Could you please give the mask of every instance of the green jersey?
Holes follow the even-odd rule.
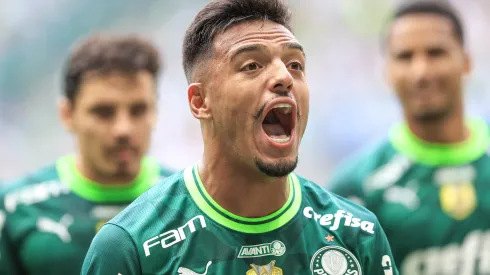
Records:
[[[218,205],[206,191],[201,181],[196,165],[172,176],[152,188],[104,226],[95,237],[83,265],[82,274],[123,274],[242,274],[247,275],[318,274],[385,275],[398,273],[394,266],[390,249],[383,231],[373,214],[364,208],[323,190],[315,184],[293,174],[288,175],[289,196],[284,206],[269,216],[258,218],[245,218],[232,214]]]
[[[339,170],[330,186],[331,191],[354,201],[361,202],[377,216],[390,242],[394,257],[401,274],[411,275],[448,274],[461,275],[490,274],[490,158],[487,151],[489,146],[489,129],[485,122],[477,120],[467,122],[472,132],[469,140],[460,144],[451,145],[429,144],[416,138],[406,125],[401,124],[393,128],[389,141],[364,152]]]
[[[83,177],[75,168],[75,157],[68,156],[59,159],[56,164],[45,168],[8,186],[0,198],[0,274],[5,275],[27,274],[54,275],[79,274],[85,256],[92,240],[99,228],[150,187],[160,178],[170,175],[169,171],[160,167],[155,160],[147,158],[143,160],[140,173],[132,184],[121,186],[105,186],[91,181]]]

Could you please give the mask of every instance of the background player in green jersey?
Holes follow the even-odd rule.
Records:
[[[454,10],[449,6],[434,2],[413,2],[400,8],[395,14],[388,29],[384,47],[386,59],[388,78],[399,98],[404,112],[405,122],[393,128],[388,140],[364,151],[341,167],[331,183],[331,191],[356,201],[362,201],[366,207],[376,214],[387,235],[396,261],[401,273],[409,275],[428,274],[456,274],[461,275],[490,274],[490,184],[489,131],[486,123],[480,120],[466,118],[463,107],[463,78],[470,70],[470,58],[465,47],[462,23]]]
[[[199,163],[165,180],[148,191],[102,228],[94,239],[83,266],[82,274],[237,274],[258,275],[301,274],[383,274],[397,274],[386,238],[374,215],[362,207],[324,191],[315,184],[292,173],[297,163],[299,146],[307,123],[309,107],[309,92],[306,80],[304,50],[290,30],[290,16],[287,6],[279,0],[217,0],[209,3],[198,13],[185,35],[183,49],[184,68],[189,84],[187,95],[191,112],[200,121],[204,143],[204,154]]]
[[[64,98],[60,105],[60,115],[65,127],[76,137],[77,153],[73,156],[66,156],[59,159],[53,164],[23,178],[8,186],[0,200],[0,275],[26,274],[53,275],[79,274],[82,263],[91,241],[100,227],[151,186],[162,176],[168,176],[170,172],[158,165],[154,159],[145,157],[156,118],[157,80],[160,68],[159,53],[149,42],[133,36],[103,36],[99,35],[84,40],[74,51],[68,59],[64,73]],[[53,143],[42,146],[55,146]]]

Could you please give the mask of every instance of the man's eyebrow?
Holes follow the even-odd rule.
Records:
[[[233,59],[237,57],[239,55],[248,52],[260,51],[265,50],[265,47],[261,45],[257,44],[253,44],[251,45],[247,45],[240,47],[232,54],[231,59]]]
[[[294,43],[289,43],[284,46],[286,48],[292,49],[296,49],[300,51],[301,51],[302,55],[306,57],[303,46],[301,44],[297,43],[296,43],[292,42]]]
[[[258,51],[264,51],[266,50],[264,46],[259,44],[253,44],[251,45],[247,45],[240,47],[234,51],[232,55],[231,54],[231,59],[235,58],[239,55],[244,53]],[[292,42],[293,43],[288,43],[283,47],[290,49],[295,49],[300,50],[304,57],[305,55],[306,57],[303,46],[298,43]]]

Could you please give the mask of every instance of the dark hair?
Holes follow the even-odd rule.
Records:
[[[186,32],[183,44],[183,66],[188,81],[191,82],[192,74],[196,66],[204,57],[212,52],[212,44],[213,40],[217,34],[225,31],[230,27],[247,21],[260,20],[268,20],[282,25],[291,31],[290,22],[291,14],[287,5],[280,0],[214,0],[206,5],[196,16],[194,20]]]
[[[446,18],[450,20],[453,26],[453,31],[456,39],[463,45],[465,41],[464,31],[462,22],[458,13],[448,2],[444,1],[419,1],[414,2],[410,2],[397,8],[392,16],[389,21],[390,25],[398,19],[405,16],[415,14],[432,14],[441,16]],[[385,38],[389,37],[389,35],[385,35]],[[385,39],[385,44],[388,39]],[[389,29],[387,33],[389,34]]]
[[[160,58],[158,50],[148,41],[134,35],[117,36],[97,34],[89,37],[81,41],[71,54],[65,65],[64,72],[64,95],[69,101],[74,102],[84,76],[90,72],[105,74],[114,72],[131,73],[136,73],[140,71],[147,71],[156,79],[160,70]]]

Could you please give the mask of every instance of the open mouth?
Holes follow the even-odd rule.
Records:
[[[293,106],[288,103],[278,103],[273,106],[268,112],[265,117],[262,123],[262,126],[265,133],[270,139],[276,143],[280,143],[280,144],[289,142],[291,139],[291,135],[293,128]]]

